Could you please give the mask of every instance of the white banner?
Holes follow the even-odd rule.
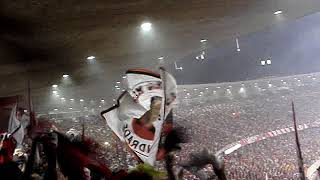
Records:
[[[156,156],[158,152],[158,147],[161,136],[162,126],[164,121],[171,110],[176,99],[176,83],[173,77],[162,69],[161,78],[160,75],[144,69],[133,69],[127,71],[126,75],[127,85],[127,90],[118,99],[117,105],[101,113],[101,115],[105,118],[108,125],[119,138],[121,141],[125,142],[130,149],[144,162],[153,165],[156,160]]]
[[[23,140],[24,136],[24,129],[21,124],[19,120],[17,118],[17,99],[19,98],[12,96],[14,97],[4,97],[0,98],[0,134],[6,134],[11,136],[12,135],[16,141],[18,147],[22,145]]]
[[[17,105],[16,105],[12,108],[12,112],[11,112],[9,124],[8,131],[14,138],[17,142],[17,146],[18,148],[23,145],[22,144],[24,136],[24,130],[20,122],[17,118]]]

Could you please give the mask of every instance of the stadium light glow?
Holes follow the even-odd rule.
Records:
[[[245,92],[245,88],[243,87],[242,86],[239,90],[239,93],[244,93]]]
[[[267,59],[266,62],[267,65],[271,65],[272,62],[271,59]]]
[[[61,77],[66,78],[70,77],[69,76],[68,74],[65,74]]]
[[[53,88],[57,88],[59,86],[55,84],[52,85]]]
[[[237,52],[238,52],[242,51],[240,49],[239,42],[238,38],[236,38],[236,42]]]
[[[142,23],[140,27],[141,27],[142,30],[146,32],[151,30],[152,28],[152,23],[148,22],[143,22],[145,23]]]
[[[89,56],[88,55],[87,60],[91,60],[95,59],[95,56]]]
[[[276,11],[272,14],[277,15],[284,13],[280,10],[279,10],[277,11]]]

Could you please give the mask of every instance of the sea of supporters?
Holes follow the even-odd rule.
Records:
[[[274,130],[293,126],[291,102],[295,103],[298,124],[308,124],[320,121],[320,77],[316,75],[303,75],[283,78],[273,78],[239,83],[183,86],[179,88],[179,103],[174,111],[174,126],[184,127],[185,133],[190,140],[182,145],[182,150],[176,153],[175,167],[179,167],[181,163],[188,161],[190,154],[206,148],[213,152],[217,152],[228,145],[244,138]],[[244,146],[229,154],[224,156],[225,168],[228,179],[298,179],[298,171],[295,138],[294,133],[289,133],[270,138]],[[107,126],[104,120],[98,115],[90,115],[85,117],[63,118],[52,118],[60,131],[66,132],[73,128],[79,131],[84,130],[85,135],[94,138],[102,145],[99,150],[99,159],[108,165],[112,170],[133,168],[137,163]],[[310,128],[299,132],[300,140],[305,170],[319,158],[320,139],[318,140],[320,133],[319,128]],[[214,174],[212,166],[207,166],[199,171],[207,179]],[[185,170],[184,179],[196,179],[200,178]],[[156,166],[163,170],[163,165],[160,161]]]
[[[182,160],[192,151],[206,147],[216,152],[225,146],[243,138],[279,129],[293,126],[291,103],[293,100],[296,108],[297,124],[308,124],[320,121],[319,116],[320,104],[319,84],[314,77],[306,76],[290,77],[286,80],[278,79],[270,87],[270,80],[264,80],[251,82],[243,84],[239,83],[238,87],[246,87],[247,93],[246,98],[237,94],[228,92],[228,89],[235,89],[234,85],[225,87],[220,94],[224,93],[229,96],[211,99],[210,94],[214,96],[214,91],[218,92],[217,87],[213,88],[205,88],[201,91],[198,87],[190,87],[184,90],[186,94],[194,93],[192,97],[182,98],[183,100],[176,112],[177,122],[179,125],[187,127],[191,136],[191,140],[180,154]],[[298,177],[297,159],[296,150],[295,137],[293,133],[288,133],[261,141],[245,146],[230,154],[225,156],[226,172],[229,179],[263,179],[267,177],[273,179],[294,179]],[[305,169],[320,158],[318,149],[320,142],[317,137],[320,133],[318,128],[311,128],[299,132],[300,137],[302,153],[304,159]],[[257,87],[265,85],[265,89]],[[251,83],[253,87],[248,87]]]

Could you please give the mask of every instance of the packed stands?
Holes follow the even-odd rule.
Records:
[[[259,80],[233,83],[179,86],[179,103],[175,111],[175,125],[185,127],[190,142],[182,145],[182,150],[176,154],[178,167],[180,162],[187,161],[190,153],[206,148],[216,152],[228,145],[244,138],[271,131],[292,126],[291,101],[295,102],[298,124],[309,124],[320,122],[319,116],[320,108],[320,88],[319,83],[320,78],[318,74],[313,74],[278,78],[271,78]],[[229,179],[262,179],[267,177],[274,179],[291,179],[298,176],[295,142],[293,133],[289,133],[269,138],[244,146],[228,155],[225,155],[226,172]],[[71,127],[81,131],[84,123],[85,134],[95,139],[102,144],[100,159],[104,162],[111,165],[112,169],[126,169],[133,167],[136,163],[116,137],[106,125],[103,119],[97,115],[65,119],[52,118],[57,124],[60,129],[67,132]],[[319,158],[318,148],[320,144],[318,139],[319,129],[315,127],[299,131],[305,166],[306,169]],[[209,178],[213,173],[211,165],[200,171]],[[196,179],[194,175],[189,172],[185,172],[184,179]],[[163,168],[160,162],[158,167]]]

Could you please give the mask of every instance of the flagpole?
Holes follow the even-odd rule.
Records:
[[[81,119],[82,123],[82,141],[84,141],[85,137],[85,124],[84,119]]]
[[[38,123],[36,119],[35,118],[35,114],[33,110],[33,107],[31,95],[31,82],[29,79],[28,84],[28,98],[29,108],[30,124],[32,128],[38,125]]]
[[[32,132],[34,128],[38,125],[36,119],[35,120],[35,115],[33,111],[32,101],[31,96],[31,83],[29,79],[28,82],[28,98],[29,114],[30,126],[29,131],[28,133],[31,138],[32,136]],[[38,145],[36,143],[35,148],[35,157],[34,161],[37,165],[40,164],[40,157]]]
[[[165,119],[166,111],[166,82],[165,71],[164,67],[160,67],[161,77],[162,81],[163,95],[163,104],[164,102],[163,107],[163,119],[164,117],[163,121]]]
[[[301,150],[298,134],[296,118],[295,107],[294,108],[294,103],[292,100],[292,106],[293,120],[295,133],[296,147],[298,148],[296,148],[298,160],[298,165],[299,169],[300,177],[301,180],[305,180],[305,175],[303,167],[303,160]]]
[[[28,106],[29,116],[29,120],[30,126],[28,134],[31,135],[30,132],[31,134],[31,129],[33,128],[34,124],[32,116],[31,100],[31,91],[30,84],[30,80],[28,80]]]

